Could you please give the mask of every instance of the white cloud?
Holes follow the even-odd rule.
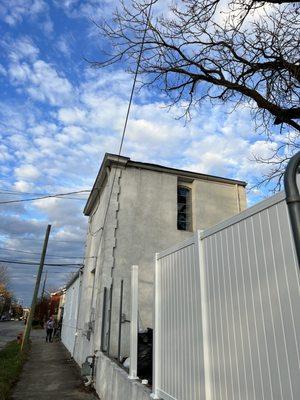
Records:
[[[48,18],[45,22],[44,21],[41,25],[41,26],[43,30],[46,35],[49,35],[53,33],[54,27],[53,23],[49,17]]]
[[[28,151],[30,147],[30,143],[28,142],[28,138],[27,138],[23,135],[20,133],[15,133],[17,134],[12,134],[9,139],[10,143],[14,146],[21,152],[26,152]]]
[[[41,171],[36,167],[32,165],[21,165],[21,166],[16,168],[15,171],[15,175],[20,179],[28,179],[35,180],[41,176]]]
[[[62,144],[65,145],[73,143],[77,146],[82,142],[86,140],[86,135],[85,131],[81,128],[77,126],[73,126],[72,125],[65,127],[61,132],[61,133],[56,136],[57,141]]]
[[[27,35],[14,40],[7,40],[3,42],[4,49],[7,51],[9,60],[8,69],[8,75],[12,84],[17,86],[18,90],[27,93],[35,100],[43,102],[48,102],[52,105],[59,105],[66,104],[75,95],[72,85],[62,72],[58,72],[55,66],[39,58],[40,53],[39,49]]]
[[[54,67],[42,60],[36,60],[31,64],[23,62],[24,63],[14,63],[10,65],[9,72],[12,83],[20,87],[31,96],[35,100],[48,102],[52,105],[60,105],[72,99],[73,92],[73,88],[68,79],[58,73]]]
[[[9,56],[12,61],[18,61],[24,59],[26,59],[35,60],[39,53],[39,50],[33,42],[31,38],[27,36],[24,36],[12,42],[8,42],[7,45],[9,46],[9,50],[10,50]]]
[[[56,46],[61,53],[66,56],[70,56],[71,51],[69,43],[70,40],[71,39],[63,36],[60,36],[56,43]]]
[[[265,158],[272,157],[274,150],[278,147],[276,143],[268,141],[256,136],[250,114],[242,110],[238,110],[230,114],[224,114],[222,119],[218,115],[220,110],[212,108],[209,114],[210,120],[214,121],[216,117],[218,121],[215,131],[210,130],[211,126],[207,124],[208,130],[198,128],[198,136],[194,135],[193,139],[185,149],[184,154],[185,163],[183,168],[210,174],[244,180],[249,183],[249,188],[258,182],[271,170],[272,166],[262,163],[257,163],[254,156],[259,156]],[[201,119],[197,118],[193,121],[194,131],[196,131],[195,125],[201,127]],[[255,197],[259,192],[253,193]]]
[[[87,0],[83,2],[76,0],[55,0],[56,6],[63,9],[67,16],[71,18],[86,18],[96,20],[101,17],[105,15],[111,15],[111,11],[115,9],[119,2],[118,0],[102,0],[101,3],[97,0]]]
[[[10,25],[13,26],[23,21],[23,19],[28,17],[30,18],[34,18],[39,15],[43,13],[48,11],[48,7],[45,1],[41,0],[2,0],[0,7],[0,18]]]
[[[60,108],[58,112],[58,119],[62,122],[66,124],[70,124],[77,123],[82,124],[85,120],[87,115],[86,110],[80,109],[76,107],[72,107],[74,108]]]
[[[68,80],[64,77],[60,76],[54,68],[50,65],[42,60],[38,60],[33,64],[33,68],[32,70],[33,74],[30,78],[30,82],[34,85],[27,90],[32,96],[42,100],[49,100],[51,104],[55,105],[60,104],[70,99],[72,95],[72,86]]]
[[[35,189],[33,184],[23,180],[20,180],[15,182],[14,187],[17,191],[24,192],[29,192]]]
[[[18,65],[19,69],[10,74],[35,100],[47,102],[57,107],[57,112],[51,114],[51,118],[40,117],[22,128],[31,135],[23,142],[19,139],[23,136],[18,134],[11,135],[11,143],[20,147],[20,163],[27,165],[39,165],[43,180],[53,191],[61,180],[72,182],[72,187],[92,184],[100,164],[100,160],[105,151],[116,153],[124,124],[128,101],[128,95],[131,85],[131,76],[120,71],[114,71],[113,77],[109,71],[87,71],[82,77],[82,81],[76,90],[76,97],[69,81],[45,61],[37,59],[32,62],[28,61]],[[242,108],[228,115],[226,107],[216,107],[204,106],[195,114],[192,122],[184,126],[183,121],[173,119],[180,111],[175,109],[168,113],[162,100],[153,100],[150,93],[145,93],[142,103],[133,103],[124,144],[123,153],[142,161],[150,161],[213,174],[248,180],[260,175],[267,168],[251,161],[252,154],[263,149],[267,152],[270,145],[256,136],[248,109]],[[15,169],[18,180],[30,183],[30,179],[39,180],[41,175],[24,176],[24,171]],[[78,173],[78,160],[80,160],[80,173]]]
[[[0,143],[0,162],[2,162],[2,163],[11,161],[13,158],[10,153],[10,149],[6,144],[2,143]],[[3,168],[2,173],[4,172],[4,169]],[[2,139],[1,136],[0,139]],[[4,168],[6,167],[2,167]],[[9,171],[8,169],[7,171]]]
[[[176,166],[201,172],[248,180],[253,174],[260,175],[266,168],[251,161],[252,154],[263,149],[267,150],[270,145],[256,137],[248,109],[242,108],[231,114],[226,114],[226,107],[202,107],[191,123],[184,126],[182,121],[175,120],[176,109],[169,113],[164,109],[165,103],[160,101],[150,103],[134,104],[131,111],[123,152],[142,161],[150,161],[172,165],[175,159]],[[67,85],[67,92],[68,107],[58,107],[52,123],[35,124],[30,130],[37,149],[27,150],[25,158],[28,163],[35,163],[42,158],[42,170],[46,171],[50,180],[60,176],[62,171],[72,179],[78,178],[78,174],[73,172],[78,166],[78,159],[81,159],[81,170],[83,181],[92,182],[99,165],[99,158],[105,151],[116,152],[124,123],[128,100],[126,95],[131,83],[128,75],[122,72],[115,72],[113,81],[110,73],[99,71],[87,73],[82,83],[78,88],[78,96],[71,98],[71,88]],[[39,100],[48,100],[52,104],[59,105],[56,99],[56,94],[61,100],[64,90],[59,94],[55,92],[64,88],[63,84],[58,85],[54,84],[59,74],[51,75],[53,79],[42,79],[47,76],[48,64],[38,60],[33,63],[33,69],[37,72],[36,63],[40,69],[29,81],[33,84],[27,89],[33,97]],[[51,163],[51,168],[47,167],[45,157],[47,157],[47,163]],[[25,81],[29,80],[24,70]],[[47,91],[48,99],[44,98]],[[94,173],[90,168],[92,163]]]
[[[27,104],[0,104],[0,122],[5,125],[5,135],[2,146],[8,145],[13,148],[4,152],[14,157],[9,162],[0,166],[9,178],[12,187],[22,192],[58,193],[91,188],[105,152],[117,152],[124,123],[133,77],[121,71],[92,71],[88,69],[81,74],[81,81],[75,89],[59,68],[42,59],[33,42],[24,39],[14,52],[18,55],[11,59],[8,74],[14,86],[31,97]],[[195,115],[193,121],[184,127],[183,121],[173,118],[181,112],[175,109],[168,113],[163,100],[147,90],[140,95],[136,93],[124,142],[123,154],[139,161],[146,161],[235,178],[250,180],[261,175],[265,168],[250,161],[252,151],[267,155],[269,144],[256,136],[248,110],[242,108],[231,114],[226,114],[226,107],[202,106]],[[49,220],[53,225],[52,239],[85,240],[87,220],[81,215],[85,201],[53,199],[49,199],[10,208],[10,216],[5,220],[17,225],[19,232],[33,232],[34,236],[41,237]],[[24,220],[35,219],[39,221],[25,224]],[[68,250],[73,251],[76,245],[70,243]],[[23,249],[22,241],[13,243]],[[54,250],[62,249],[58,243]],[[25,218],[15,219],[20,214]],[[36,245],[31,244],[30,250]],[[5,232],[10,228],[4,227]],[[40,101],[46,103],[41,106]]]
[[[117,69],[93,70],[80,61],[81,49],[71,23],[64,27],[54,26],[48,14],[50,2],[34,0],[1,0],[0,5],[0,18],[13,26],[11,35],[7,34],[0,40],[6,52],[0,74],[5,74],[11,100],[0,100],[0,127],[1,131],[0,158],[1,187],[21,191],[26,198],[25,192],[44,193],[58,193],[91,188],[105,152],[117,152],[124,125],[133,76]],[[203,105],[195,111],[193,120],[185,126],[184,121],[174,119],[181,112],[176,107],[168,113],[165,108],[165,98],[146,89],[135,93],[122,153],[138,161],[145,161],[251,181],[261,176],[269,168],[251,161],[252,154],[270,155],[270,144],[255,134],[249,110],[242,108],[231,114],[227,114],[227,107]],[[48,199],[43,201],[12,204],[1,214],[1,233],[11,235],[9,239],[0,238],[2,245],[39,252],[48,220],[53,225],[49,247],[50,254],[82,254],[87,220],[81,213],[86,200]],[[108,13],[119,1],[79,0],[55,0],[56,6],[72,17],[97,19]],[[17,36],[31,21],[35,37],[42,32],[48,36],[49,48],[38,48],[36,42],[45,47],[45,36],[34,41],[30,36]],[[23,241],[15,237],[14,233],[29,236],[35,240]],[[87,40],[91,46],[91,40],[80,31],[80,41]],[[27,22],[18,30],[14,27],[23,20]],[[166,8],[167,0],[159,2],[158,7]],[[54,240],[74,240],[82,242],[58,242]],[[60,23],[64,15],[60,11],[60,18],[54,22]],[[87,21],[80,20],[79,30]]]
[[[12,64],[9,68],[9,72],[11,80],[16,83],[21,83],[25,82],[30,79],[31,71],[30,67],[26,64]]]

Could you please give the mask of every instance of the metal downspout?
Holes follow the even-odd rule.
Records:
[[[284,184],[286,195],[286,200],[289,212],[290,219],[294,240],[298,261],[298,266],[300,269],[300,199],[299,190],[297,184],[297,175],[298,169],[300,165],[300,151],[290,159],[290,160],[287,166],[284,177]]]

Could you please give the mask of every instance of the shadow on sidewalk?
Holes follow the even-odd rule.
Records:
[[[67,351],[61,342],[45,343],[45,332],[42,330],[33,330],[31,335],[32,347],[28,360],[25,365],[19,380],[13,391],[12,400],[95,400],[99,399],[96,395],[88,390],[82,383],[78,368],[73,360],[71,360]]]

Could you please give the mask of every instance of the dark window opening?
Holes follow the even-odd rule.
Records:
[[[178,186],[177,193],[177,229],[180,230],[191,230],[191,190],[188,188],[180,186]]]

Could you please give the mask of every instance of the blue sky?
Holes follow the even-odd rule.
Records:
[[[0,82],[1,88],[0,111],[0,201],[30,197],[35,193],[58,193],[91,188],[105,152],[117,152],[125,116],[133,76],[127,74],[125,65],[117,65],[107,70],[93,70],[84,59],[100,59],[105,44],[91,19],[98,21],[105,16],[109,18],[117,1],[37,0],[2,0],[0,6]],[[160,93],[146,89],[135,96],[122,154],[139,161],[146,161],[244,180],[251,186],[266,171],[266,167],[255,163],[252,155],[270,155],[270,145],[263,137],[256,134],[249,110],[242,107],[229,114],[229,107],[204,104],[195,111],[192,121],[185,125],[184,121],[176,119],[181,111],[175,107],[169,112],[165,109],[166,99]],[[49,199],[35,202],[1,205],[0,248],[1,259],[36,261],[40,250],[47,223],[53,224],[48,253],[47,262],[82,262],[87,220],[82,214],[86,197],[84,193],[75,199]],[[11,266],[11,285],[17,297],[23,299],[25,304],[29,304],[34,281],[34,269],[26,265]],[[48,289],[54,289],[62,285],[66,278],[68,269],[49,267]],[[251,204],[262,196],[258,191],[249,194]]]

